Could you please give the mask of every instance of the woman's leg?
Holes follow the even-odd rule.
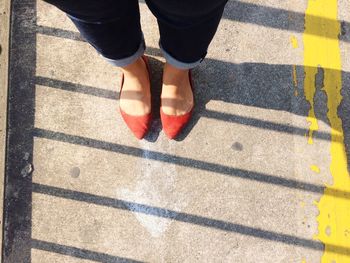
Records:
[[[45,0],[67,13],[84,38],[97,50],[97,52],[109,62],[121,68],[124,75],[124,80],[123,91],[120,98],[120,106],[126,113],[136,115],[142,115],[150,111],[150,83],[145,63],[141,58],[145,50],[145,45],[141,29],[139,8],[137,0]]]
[[[221,18],[227,0],[182,0],[145,0],[153,13],[157,17],[160,33],[160,46],[163,52],[167,62],[164,68],[162,96],[162,108],[165,113],[171,115],[181,115],[187,112],[192,108],[193,102],[193,97],[188,76],[188,70],[195,67],[203,60],[206,55],[208,47],[215,34]]]

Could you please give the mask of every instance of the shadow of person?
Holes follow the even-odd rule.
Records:
[[[206,109],[206,104],[211,100],[216,100],[239,105],[249,106],[272,110],[282,111],[305,117],[305,121],[309,114],[310,104],[306,101],[304,91],[304,72],[309,71],[318,72],[315,76],[315,84],[316,92],[314,98],[315,115],[318,121],[322,121],[330,127],[330,123],[327,115],[329,108],[327,104],[327,100],[334,100],[334,98],[328,98],[324,90],[323,78],[325,69],[331,75],[339,74],[339,70],[296,66],[297,78],[297,87],[294,86],[293,73],[293,65],[276,65],[260,63],[247,63],[237,64],[211,59],[207,59],[195,72],[194,76],[196,97],[196,109],[194,119],[187,132],[193,127],[200,117],[215,118],[224,121],[250,125],[261,128],[275,130],[304,136],[308,131],[307,125],[304,130],[293,126],[292,122],[288,125],[282,125],[275,123],[271,123],[265,120],[255,120],[232,115],[215,112]],[[342,100],[338,108],[338,115],[342,120],[342,126],[347,155],[349,161],[350,129],[350,89],[346,88],[350,86],[350,73],[345,71],[340,72],[342,79],[342,91],[341,89]],[[316,131],[313,137],[325,140],[331,141],[330,132]],[[343,139],[341,135],[336,135],[332,138],[337,142]],[[298,96],[294,96],[296,88],[298,92]]]
[[[297,86],[295,87],[293,76],[293,65],[276,65],[261,63],[244,63],[238,64],[212,59],[206,59],[199,67],[193,70],[195,101],[195,107],[192,119],[177,138],[176,141],[182,141],[188,136],[201,117],[218,119],[222,121],[251,125],[259,128],[275,130],[305,136],[308,131],[307,127],[303,129],[289,125],[284,125],[263,120],[245,118],[235,115],[216,112],[206,109],[206,105],[212,100],[216,100],[234,104],[287,112],[297,115],[308,117],[310,105],[305,99],[304,90],[304,72],[311,69],[310,67],[296,66],[297,78]],[[163,63],[157,59],[151,58],[152,71],[153,103],[156,124],[150,133],[152,138],[157,138],[161,129],[159,114],[162,73]],[[343,88],[342,93],[343,99],[338,109],[338,113],[343,122],[344,140],[347,151],[348,161],[350,156],[349,152],[350,138],[350,90],[345,88],[350,84],[350,73],[342,71]],[[330,127],[329,120],[327,116],[328,107],[326,94],[323,90],[323,68],[311,68],[317,72],[315,78],[316,92],[314,100],[315,113],[317,120],[325,123]],[[331,134],[323,131],[316,131],[313,137],[325,140],[331,141]],[[149,50],[149,54],[160,56],[158,49]],[[332,138],[337,141],[342,140],[341,136]],[[295,89],[299,92],[296,97]]]

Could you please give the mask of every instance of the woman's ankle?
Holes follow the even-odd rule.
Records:
[[[136,78],[139,76],[146,75],[146,72],[148,76],[148,74],[147,67],[143,59],[140,57],[134,62],[124,67],[120,67],[120,69],[124,75],[125,77],[129,77]]]
[[[150,76],[145,61],[141,58],[132,64],[122,68],[121,69],[124,76],[124,80],[122,90],[120,97],[120,105],[123,110],[128,114],[133,115],[143,115],[150,112],[151,108]]]
[[[168,63],[167,62],[164,66],[163,73],[163,82],[165,85],[180,84],[188,79],[189,70],[180,69],[175,67]]]
[[[189,70],[184,70],[178,69],[168,64],[166,64],[164,68],[163,79],[163,85],[161,98],[162,100],[162,108],[164,113],[170,115],[182,115],[188,112],[192,108],[193,104],[193,95],[190,81]]]

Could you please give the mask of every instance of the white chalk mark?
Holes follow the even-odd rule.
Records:
[[[143,158],[139,158],[138,165],[135,166],[135,175],[138,179],[134,189],[120,189],[118,192],[118,196],[122,199],[137,203],[153,206],[155,206],[180,212],[187,204],[185,197],[180,193],[176,191],[177,168],[175,164],[155,161],[150,157],[150,151],[158,151],[173,154],[176,146],[176,142],[167,141],[154,144],[142,141],[139,146],[143,149]],[[134,214],[141,225],[146,228],[151,235],[156,238],[161,236],[168,228],[172,221],[168,219],[141,213],[137,213],[137,208],[130,206],[129,208]]]

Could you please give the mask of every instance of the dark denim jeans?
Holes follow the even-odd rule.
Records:
[[[140,23],[140,14],[137,0],[44,0],[56,6],[68,14],[82,35],[102,56],[115,65],[120,66],[125,66],[132,63],[144,53],[145,45]],[[207,49],[218,27],[227,0],[146,0],[146,3],[157,19],[160,35],[160,39],[159,43],[167,62],[178,68],[188,69],[197,66],[204,58],[207,52]]]

